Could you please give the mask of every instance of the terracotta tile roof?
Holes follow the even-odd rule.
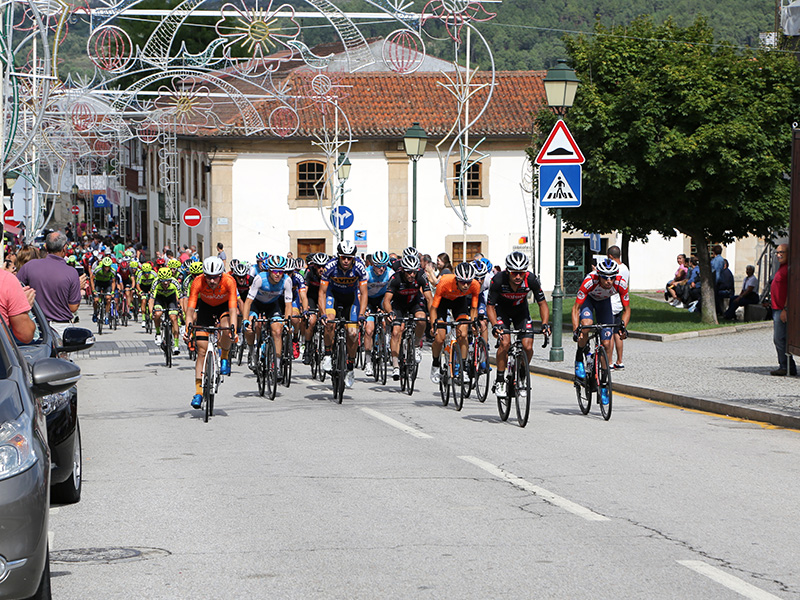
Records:
[[[450,84],[443,73],[418,73],[402,75],[393,73],[368,72],[364,73],[330,73],[338,99],[338,104],[349,120],[353,137],[360,140],[373,139],[400,138],[411,124],[417,120],[431,137],[441,137],[449,131],[456,119],[458,110],[456,99],[442,84]],[[472,135],[486,135],[494,138],[527,136],[531,134],[533,115],[545,102],[543,82],[545,71],[496,72],[494,92],[487,110],[471,128]],[[298,100],[299,127],[291,139],[310,138],[323,132],[325,126],[321,107],[328,106],[328,124],[333,118],[329,103]],[[291,72],[283,82],[284,89],[290,85],[290,93],[297,98],[312,94],[311,81],[317,73],[299,70]],[[254,106],[266,124],[271,113],[280,106],[275,100],[254,101]],[[471,118],[475,116],[488,95],[488,86],[474,94],[470,103]],[[238,115],[227,122],[235,127],[228,135],[242,136],[242,119]],[[480,72],[473,77],[473,84],[490,84],[492,73]],[[256,137],[278,139],[279,135],[268,128]],[[218,131],[205,131],[205,136],[226,135]]]

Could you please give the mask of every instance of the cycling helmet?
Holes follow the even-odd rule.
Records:
[[[148,273],[153,271],[153,266],[150,262],[146,262],[141,265],[141,268],[142,272]]]
[[[610,277],[611,276],[616,276],[619,272],[619,265],[613,259],[607,258],[598,264],[596,268],[598,275]]]
[[[238,263],[232,266],[231,271],[234,276],[242,277],[247,275],[249,270],[247,265],[242,263]]]
[[[101,266],[104,267],[110,267],[114,264],[113,263],[112,259],[109,257],[104,257],[100,262]]]
[[[305,260],[299,257],[293,260],[295,260],[295,267],[297,270],[301,270],[305,269],[306,265]]]
[[[160,267],[166,266],[167,262],[165,258],[163,257],[159,257],[155,262],[155,266]]]
[[[269,258],[269,254],[266,252],[257,252],[255,259],[256,257],[256,262],[261,262],[265,261]]]
[[[161,280],[171,279],[173,276],[172,270],[168,267],[161,267],[158,271],[158,279]]]
[[[69,264],[73,264],[77,263],[77,257],[73,255],[67,258],[66,261]]]
[[[181,267],[181,263],[178,259],[172,258],[167,263],[167,267],[174,270],[179,268]]]
[[[417,254],[404,256],[401,260],[400,268],[405,271],[417,271],[420,267],[420,261]]]
[[[122,270],[128,270],[130,267],[130,265],[128,261],[124,260],[119,263],[119,269]]]
[[[480,260],[473,261],[473,265],[475,269],[475,277],[478,279],[483,279],[488,273],[488,267],[485,263]]]
[[[413,255],[417,257],[418,253],[417,249],[412,246],[409,246],[403,250],[403,257]]]
[[[239,260],[234,258],[235,259],[231,259],[229,266],[232,272],[236,265],[240,264],[240,262]]]
[[[510,271],[527,271],[529,264],[529,259],[524,253],[517,251],[511,253],[506,257],[505,262],[506,269]]]
[[[189,273],[193,275],[199,275],[203,273],[203,264],[198,261],[192,261],[189,265]]]
[[[376,252],[372,256],[372,261],[375,266],[388,266],[390,262],[390,258],[387,252],[381,250]]]
[[[130,268],[132,269],[136,269],[140,268],[140,264],[137,260],[133,259],[135,260],[130,260]]]
[[[321,267],[326,265],[330,261],[326,253],[319,253],[313,254],[310,261],[312,265],[316,265]]]
[[[288,264],[286,257],[278,255],[271,255],[267,261],[267,268],[270,270],[283,271],[287,270]]]
[[[203,263],[203,272],[205,275],[212,276],[221,275],[224,271],[224,263],[220,258],[212,256],[205,259]]]
[[[462,282],[471,282],[475,277],[475,270],[473,265],[469,262],[464,262],[455,267],[455,277],[457,281]]]
[[[351,240],[346,240],[339,243],[337,247],[337,252],[339,256],[348,256],[355,257],[357,250],[355,245]]]

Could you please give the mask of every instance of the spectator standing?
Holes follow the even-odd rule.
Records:
[[[35,324],[28,314],[36,292],[30,288],[24,289],[15,276],[8,271],[0,270],[0,315],[11,330],[16,340],[22,344],[27,344],[32,342],[36,329]]]
[[[736,320],[736,309],[739,307],[757,303],[759,299],[758,291],[759,281],[754,275],[755,269],[753,265],[746,266],[746,276],[743,282],[741,293],[731,299],[728,308],[723,317],[727,320]]]
[[[22,283],[29,285],[36,291],[40,306],[51,326],[61,335],[71,322],[80,305],[81,295],[81,281],[76,269],[68,265],[65,260],[66,235],[56,230],[45,237],[45,246],[48,253],[45,258],[28,262],[19,271],[17,276]]]
[[[220,242],[218,243],[217,244],[217,248],[218,252],[217,257],[221,259],[223,261],[223,265],[227,268],[227,256],[224,250],[224,245]]]
[[[715,296],[717,315],[720,316],[724,313],[723,306],[724,299],[733,297],[735,290],[735,283],[733,275],[729,268],[729,264],[727,259],[723,259],[723,268],[718,277],[715,288]]]
[[[786,303],[788,288],[788,244],[780,244],[776,250],[779,266],[770,286],[771,303],[773,318],[773,341],[778,356],[779,368],[774,370],[769,373],[774,376],[796,375],[797,371],[793,357],[787,355],[787,316]]]
[[[619,274],[624,280],[626,284],[626,289],[630,290],[630,273],[629,269],[621,260],[621,251],[619,247],[615,245],[608,248],[607,253],[607,257],[613,260],[619,265]],[[613,338],[612,355],[608,358],[613,361],[614,350],[616,353],[616,360],[611,367],[614,369],[624,369],[623,356],[623,349],[624,341],[620,336],[618,330],[614,330]],[[620,325],[622,324],[621,318],[623,307],[619,294],[615,293],[611,298],[612,313],[614,316],[614,323]]]

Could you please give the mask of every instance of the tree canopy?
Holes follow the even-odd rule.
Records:
[[[765,237],[788,222],[789,185],[784,176],[790,169],[790,140],[800,98],[800,66],[790,55],[778,52],[741,51],[726,43],[715,43],[712,29],[703,17],[683,29],[670,20],[658,26],[649,18],[638,18],[629,25],[609,29],[597,24],[594,35],[569,37],[564,42],[582,83],[576,102],[566,119],[587,159],[583,171],[583,205],[580,209],[563,211],[567,227],[591,231],[622,231],[636,238],[645,238],[652,230],[670,238],[678,231],[694,239],[703,271],[707,265],[707,243],[727,243],[750,234]],[[554,117],[543,112],[538,118],[541,131],[547,132]],[[713,303],[704,296],[704,320],[714,320]],[[710,270],[704,274],[704,283],[709,280]]]

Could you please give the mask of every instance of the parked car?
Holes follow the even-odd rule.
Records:
[[[80,368],[70,361],[48,357],[37,360],[29,365],[16,345],[4,321],[0,318],[0,600],[27,598],[46,600],[51,598],[48,539],[49,494],[50,490],[50,455],[47,443],[47,430],[46,421],[39,398],[65,391],[74,386],[80,376]]]
[[[42,397],[41,402],[47,423],[48,441],[51,457],[51,502],[65,504],[78,503],[81,495],[82,450],[78,414],[78,395],[76,385],[67,390]],[[57,334],[50,327],[38,303],[34,302],[31,315],[37,327],[34,339],[30,344],[20,346],[20,350],[30,365],[43,358],[54,357],[66,358],[67,353],[82,350],[92,346],[94,342],[93,333],[87,329],[70,327],[65,330],[63,343]]]

